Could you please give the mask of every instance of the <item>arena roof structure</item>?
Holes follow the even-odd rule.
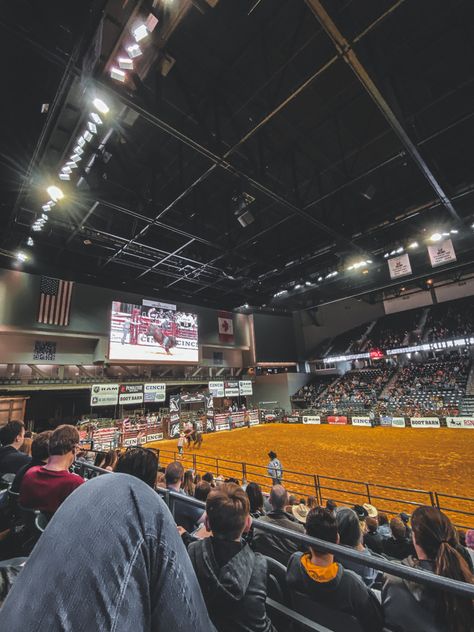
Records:
[[[436,274],[454,278],[473,268],[474,132],[474,4],[468,0],[357,0],[132,0],[128,2],[83,0],[73,10],[56,0],[38,8],[32,0],[21,0],[1,6],[2,58],[8,60],[4,81],[1,154],[2,178],[0,264],[106,286],[122,288],[192,303],[232,308],[245,305],[296,310],[351,295],[370,295],[402,284],[389,278],[387,256],[408,251],[414,273],[403,283],[422,283]],[[425,246],[444,234],[453,241],[457,261],[432,270]],[[64,198],[51,205],[46,189],[53,185],[61,188]],[[96,98],[107,108],[93,106]]]

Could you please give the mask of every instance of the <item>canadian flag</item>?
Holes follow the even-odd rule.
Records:
[[[234,338],[233,321],[233,316],[231,312],[218,311],[218,326],[219,340],[222,342],[233,342]]]

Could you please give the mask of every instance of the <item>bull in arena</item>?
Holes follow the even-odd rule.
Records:
[[[167,354],[170,354],[170,349],[176,346],[176,340],[175,336],[166,334],[164,326],[154,323],[150,323],[147,332],[147,336],[152,337],[154,341],[161,345],[165,350]]]

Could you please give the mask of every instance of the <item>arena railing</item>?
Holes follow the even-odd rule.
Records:
[[[295,542],[299,545],[310,546],[327,553],[335,555],[342,563],[346,560],[370,567],[376,570],[427,586],[431,588],[455,594],[459,596],[474,599],[474,585],[439,576],[433,573],[406,566],[398,562],[394,562],[379,556],[370,556],[350,548],[311,537],[303,533],[299,533],[271,523],[254,518],[252,522],[254,528],[276,535],[282,536]],[[180,493],[157,487],[157,493],[162,497],[174,516],[174,504],[176,500],[205,509],[205,503]],[[78,470],[84,474],[89,471],[91,479],[98,475],[114,473],[90,464],[83,460],[77,460],[76,465]]]
[[[446,511],[458,528],[470,529],[474,523],[474,498],[450,495],[434,491],[389,485],[317,474],[310,474],[284,469],[282,482],[290,494],[301,495],[315,495],[318,503],[322,505],[330,499],[338,503],[362,504],[367,503],[374,504],[380,512],[397,513],[422,505],[430,505]],[[235,477],[243,482],[254,482],[259,484],[264,492],[269,492],[272,486],[267,471],[267,466],[196,454],[180,456],[176,451],[155,448],[159,456],[160,465],[166,466],[170,462],[179,460],[185,468],[192,469],[196,472],[203,473],[210,471],[217,476]],[[458,503],[464,501],[471,504],[462,510],[454,507],[444,506],[443,499],[453,499]],[[472,518],[471,525],[462,524],[468,517]]]

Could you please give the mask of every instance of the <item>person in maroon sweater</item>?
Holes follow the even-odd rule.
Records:
[[[25,473],[20,488],[19,504],[24,508],[37,509],[49,515],[53,514],[65,499],[70,494],[85,481],[82,477],[69,472],[69,468],[74,461],[79,444],[79,434],[76,428],[70,425],[61,425],[52,433],[49,444],[49,457],[47,463],[43,466],[32,467]]]

